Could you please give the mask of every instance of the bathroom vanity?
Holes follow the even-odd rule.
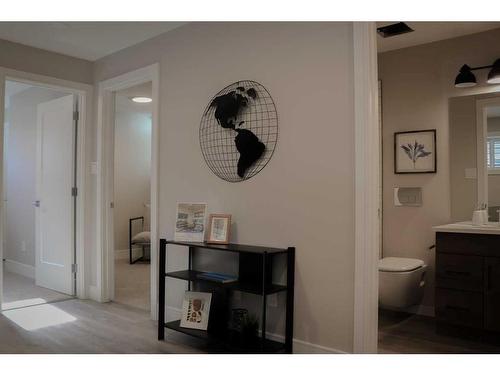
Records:
[[[474,227],[470,221],[457,223],[439,226],[433,228],[436,233],[436,264],[435,311],[437,326],[439,332],[473,335],[482,338],[493,338],[498,339],[500,335],[500,227],[497,222]]]

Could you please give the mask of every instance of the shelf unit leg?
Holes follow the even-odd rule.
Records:
[[[262,313],[261,342],[261,350],[264,351],[264,347],[266,338],[266,327],[267,305],[267,299],[266,282],[267,278],[266,269],[267,269],[266,264],[268,260],[267,257],[267,252],[263,252],[263,268],[262,273],[263,277],[262,282]]]
[[[286,303],[286,317],[285,340],[285,351],[290,354],[293,353],[293,325],[294,303],[294,291],[295,269],[295,247],[289,247],[287,254],[287,280]]]
[[[159,255],[159,288],[158,309],[159,307],[158,316],[158,340],[164,340],[165,334],[165,292],[166,254],[166,240],[160,238]]]
[[[193,247],[190,246],[189,248],[188,265],[188,270],[190,271],[192,270],[192,266],[193,252],[194,251]],[[188,283],[188,291],[191,291],[191,280],[189,280]]]

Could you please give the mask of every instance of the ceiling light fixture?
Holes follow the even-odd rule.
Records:
[[[132,97],[131,100],[136,103],[148,103],[152,102],[152,98],[148,97],[136,96],[138,97]]]
[[[500,59],[497,59],[492,65],[476,67],[472,68],[466,64],[461,67],[459,73],[455,79],[455,87],[459,88],[474,87],[477,83],[476,78],[472,71],[486,69],[491,68],[487,78],[487,83],[492,84],[500,84]]]

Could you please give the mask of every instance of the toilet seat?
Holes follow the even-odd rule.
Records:
[[[379,271],[386,272],[407,272],[412,271],[424,266],[424,262],[419,259],[410,258],[392,257],[387,257],[379,260]]]

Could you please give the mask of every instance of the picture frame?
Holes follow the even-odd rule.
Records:
[[[174,236],[174,241],[189,242],[203,242],[205,235],[205,227],[207,207],[206,203],[178,203],[177,206]]]
[[[407,131],[394,133],[394,174],[400,174],[431,173],[437,173],[437,158],[436,133],[436,129],[427,129],[429,130]]]
[[[228,244],[229,242],[231,230],[231,214],[209,214],[208,234],[208,238],[206,242],[209,243]]]
[[[182,307],[182,314],[180,323],[180,327],[201,330],[207,330],[208,326],[211,302],[212,297],[212,293],[186,291],[184,297]]]

